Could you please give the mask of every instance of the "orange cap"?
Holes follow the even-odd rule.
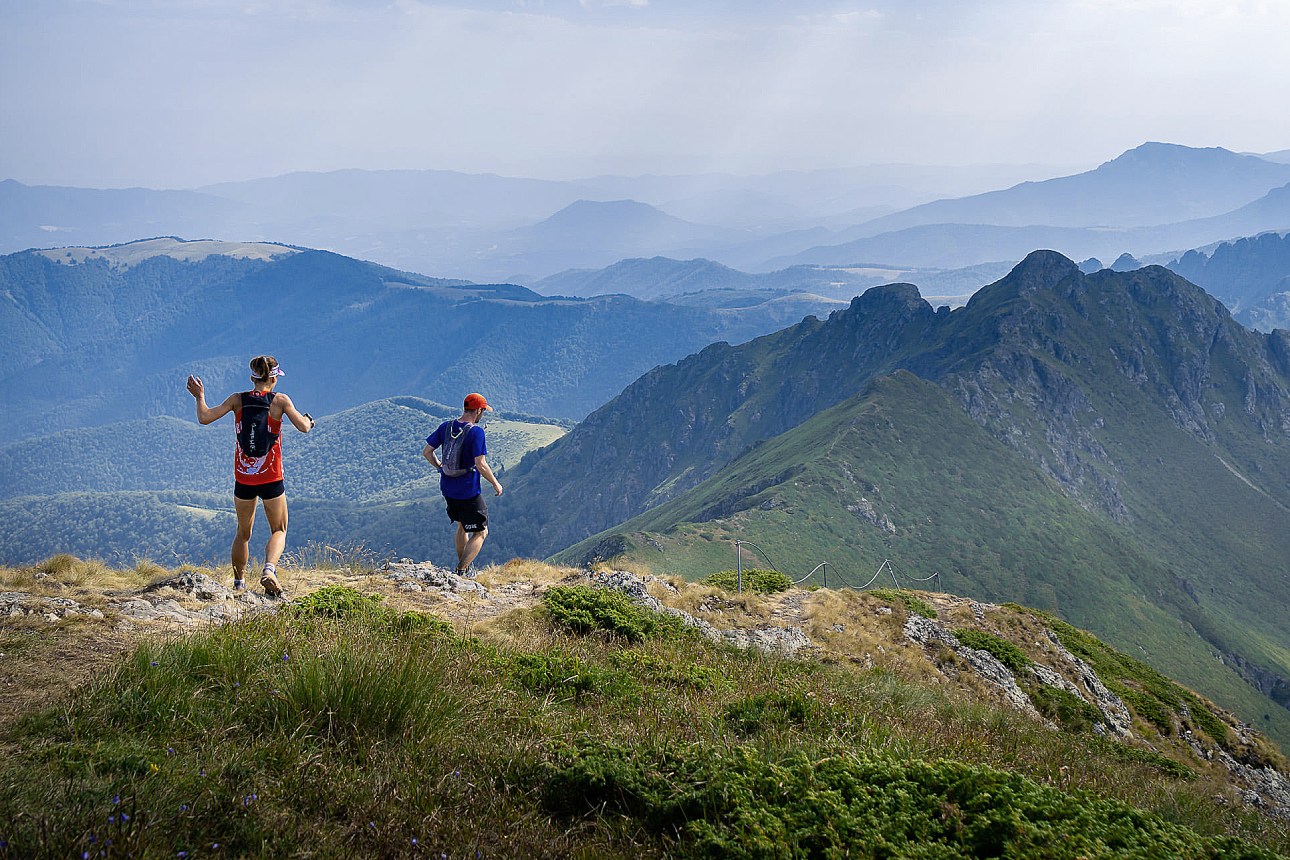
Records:
[[[476,393],[470,393],[465,397],[464,404],[465,410],[472,411],[481,409],[493,411],[482,394]]]

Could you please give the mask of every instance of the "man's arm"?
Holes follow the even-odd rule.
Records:
[[[437,470],[441,470],[442,466],[435,453],[435,449],[430,445],[428,444],[423,447],[422,456]]]
[[[212,423],[227,414],[234,411],[239,402],[239,395],[235,393],[230,395],[224,402],[214,407],[207,406],[204,396],[204,384],[200,378],[190,375],[187,380],[187,390],[195,398],[196,406],[196,416],[199,424],[206,425]]]
[[[477,455],[474,460],[475,466],[480,475],[486,479],[493,487],[497,496],[502,495],[503,490],[502,486],[493,473],[486,460],[486,455]]]
[[[274,405],[282,403],[282,412],[300,432],[307,433],[313,429],[315,423],[311,416],[299,412],[286,394],[278,393],[274,399]]]

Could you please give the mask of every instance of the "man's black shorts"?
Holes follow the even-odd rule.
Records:
[[[468,499],[445,498],[448,516],[451,521],[460,523],[465,532],[474,532],[484,530],[487,526],[488,512],[482,493]]]
[[[273,482],[254,485],[235,482],[234,495],[236,499],[251,500],[258,498],[265,500],[271,500],[283,495],[285,491],[284,481],[280,480]]]

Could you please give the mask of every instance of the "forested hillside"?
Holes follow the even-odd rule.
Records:
[[[161,415],[187,417],[192,405],[182,383],[189,372],[201,375],[212,393],[245,387],[249,357],[266,352],[275,354],[288,374],[281,388],[312,414],[335,412],[383,397],[412,395],[455,404],[470,390],[483,391],[498,408],[564,418],[582,417],[653,366],[682,357],[716,340],[738,342],[800,320],[804,314],[833,303],[767,302],[740,308],[685,307],[621,297],[551,300],[517,285],[472,285],[401,272],[329,253],[281,248],[282,254],[264,260],[221,253],[188,260],[194,244],[170,240],[149,255],[130,255],[131,245],[97,254],[23,252],[0,258],[0,393],[9,407],[0,429],[0,443],[68,428]]]

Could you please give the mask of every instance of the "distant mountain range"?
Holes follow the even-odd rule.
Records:
[[[735,308],[686,307],[619,296],[588,299],[549,299],[517,285],[483,285],[423,277],[324,252],[264,244],[206,243],[160,240],[111,248],[26,252],[0,257],[0,388],[8,408],[0,429],[0,443],[50,431],[160,415],[187,417],[192,405],[182,383],[188,373],[202,374],[212,392],[227,392],[246,384],[248,358],[265,351],[276,354],[289,374],[285,388],[315,415],[334,412],[382,397],[410,394],[452,404],[470,390],[482,390],[502,409],[576,419],[600,405],[641,373],[720,340],[739,342],[837,306],[821,298],[786,297]]]
[[[860,583],[887,558],[917,577],[940,571],[953,592],[1048,606],[1182,674],[1290,739],[1290,666],[1281,655],[1290,643],[1280,619],[1290,607],[1290,588],[1268,560],[1290,556],[1290,337],[1285,331],[1265,335],[1243,328],[1214,298],[1162,267],[1086,275],[1059,254],[1036,251],[1006,278],[980,291],[960,311],[933,310],[910,285],[873,288],[842,311],[733,347],[721,344],[642,377],[559,440],[511,469],[507,494],[498,501],[494,552],[575,559],[624,557],[687,576],[731,565],[734,539],[754,540],[796,577],[825,559]]]
[[[836,265],[879,260],[915,266],[962,267],[996,260],[1019,259],[1033,248],[1052,248],[1078,260],[1089,256],[1112,259],[1127,251],[1139,256],[1177,251],[1270,230],[1290,228],[1290,165],[1217,149],[1198,149],[1162,144],[1145,144],[1092,171],[955,200],[938,201],[870,221],[830,237],[828,243],[768,260],[763,267],[774,268],[805,264]]]
[[[304,173],[210,186],[192,191],[100,190],[26,186],[12,180],[0,183],[0,251],[64,245],[104,245],[164,234],[284,243],[332,251],[434,276],[529,284],[567,269],[597,269],[627,257],[706,258],[740,270],[764,272],[800,264],[952,269],[1019,258],[1035,247],[1051,247],[1076,258],[1167,253],[1289,226],[1286,203],[1270,193],[1290,183],[1290,163],[1224,151],[1148,143],[1083,173],[1035,181],[1036,168],[922,168],[907,165],[738,177],[724,175],[607,177],[562,182],[436,171],[340,171],[324,174]]]
[[[996,280],[1012,268],[1010,263],[990,264],[958,270],[906,269],[879,266],[835,267],[801,266],[769,273],[746,273],[707,259],[678,260],[662,257],[625,259],[602,269],[573,269],[542,279],[533,285],[534,290],[549,295],[590,296],[624,294],[647,300],[665,300],[680,303],[732,307],[792,294],[806,294],[848,300],[871,286],[905,280],[918,280],[931,296],[964,297],[986,283]]]
[[[1161,143],[1146,143],[1084,173],[1035,182],[1026,182],[1006,189],[954,199],[939,200],[875,219],[853,230],[850,239],[930,224],[967,224],[1018,227],[1104,227],[1127,228],[1161,225],[1218,215],[1237,209],[1290,181],[1290,164],[1272,162],[1259,157],[1236,154],[1221,148],[1200,149]]]

